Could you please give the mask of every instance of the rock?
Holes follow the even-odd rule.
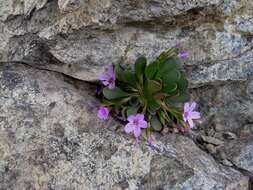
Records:
[[[234,166],[233,163],[232,164],[230,160],[229,162],[226,158],[225,160],[222,160],[221,162],[224,166],[233,167]]]
[[[230,160],[239,168],[241,168],[248,171],[252,173],[253,171],[253,136],[249,136],[249,137],[238,139],[239,140],[229,142],[224,148],[226,154],[228,159]]]
[[[6,21],[8,18],[13,17],[19,15],[24,15],[27,17],[29,17],[31,13],[35,10],[38,10],[44,7],[47,2],[47,0],[23,0],[19,1],[11,0],[6,1],[2,0],[0,2],[0,8],[1,6],[0,13],[0,21]]]
[[[223,138],[229,140],[233,140],[237,139],[237,138],[236,134],[229,132],[225,132],[223,133],[222,134]]]
[[[58,4],[59,8],[62,12],[71,12],[76,10],[81,7],[81,6],[83,3],[83,1],[79,0],[58,0]]]
[[[202,139],[205,143],[210,144],[217,146],[225,144],[224,143],[224,142],[214,137],[208,136],[206,136],[202,135],[201,137],[200,135],[201,141]]]
[[[199,103],[199,107],[201,107],[202,116],[202,120],[205,120],[205,125],[203,125],[202,129],[208,132],[213,127],[215,128],[216,132],[220,133],[225,132],[231,132],[239,135],[245,124],[253,122],[252,117],[253,113],[252,104],[250,97],[246,92],[248,81],[243,82],[233,82],[225,84],[209,85],[194,89],[192,92],[193,99]]]
[[[227,156],[224,150],[225,149],[220,148],[215,151],[218,153],[215,154],[216,160],[220,161],[221,162],[226,161],[227,160]]]
[[[205,190],[212,189],[241,190],[248,189],[248,179],[239,172],[216,163],[212,157],[198,148],[190,139],[184,136],[176,135],[157,136],[154,144],[151,148],[144,143],[136,144],[133,138],[111,128],[116,123],[110,119],[105,122],[99,121],[96,116],[96,101],[92,96],[90,87],[86,84],[64,76],[58,73],[40,70],[18,64],[0,64],[0,71],[0,175],[1,189],[10,189],[14,190],[27,189],[133,189],[188,189]]]
[[[253,124],[246,124],[248,125],[244,125],[241,129],[239,134],[241,138],[253,135]]]
[[[231,132],[217,132],[219,133],[215,133],[214,137],[217,139],[219,139],[223,141],[234,140],[238,138],[236,134]],[[225,142],[224,144],[226,144]]]
[[[62,63],[60,64],[51,63],[46,65],[38,62],[40,67],[58,71],[82,80],[92,81],[97,79],[97,73],[102,72],[109,64],[121,62],[124,64],[133,63],[138,56],[145,55],[151,60],[162,51],[181,42],[182,46],[190,51],[190,59],[186,64],[192,87],[228,81],[246,81],[252,73],[252,44],[248,36],[238,30],[238,19],[252,16],[250,9],[253,5],[249,4],[245,7],[245,2],[235,2],[230,4],[220,0],[200,0],[183,2],[161,1],[163,0],[137,2],[128,0],[120,1],[111,0],[93,1],[68,0],[48,1],[24,0],[24,6],[33,11],[24,10],[13,13],[12,5],[13,1],[7,2],[0,0],[1,4],[8,9],[2,12],[6,19],[12,15],[21,15],[6,20],[0,28],[4,30],[3,37],[3,42],[0,54],[6,54],[2,59],[22,60],[26,57],[32,58],[33,54],[28,54],[33,46],[34,39],[48,46],[48,52]],[[27,14],[31,15],[28,20],[22,17]],[[236,12],[237,10],[244,11],[243,16]],[[231,13],[227,15],[228,7]]]
[[[190,76],[191,80],[195,82],[192,84],[196,87],[202,84],[214,83],[228,81],[246,81],[250,78],[249,77],[253,75],[253,65],[251,59],[252,61],[253,55],[253,51],[252,51],[247,54],[236,59],[227,60],[219,62],[213,65],[206,65],[200,66],[196,69],[191,69]]]
[[[217,148],[212,144],[208,144],[204,147],[206,147],[207,151],[211,153],[212,154],[216,154],[217,150]]]
[[[252,98],[250,99],[253,99],[253,80],[249,81],[249,83],[247,87],[247,91],[248,95]]]

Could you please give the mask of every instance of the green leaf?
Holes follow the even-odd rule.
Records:
[[[170,84],[175,83],[180,79],[181,75],[180,71],[176,69],[174,69],[167,73],[162,76],[162,80],[164,84]]]
[[[112,101],[111,101],[104,99],[101,101],[101,104],[104,106],[109,106],[114,105],[117,103]],[[121,101],[117,102],[118,103]]]
[[[138,106],[140,103],[140,102],[139,98],[135,97],[132,97],[129,102],[130,104],[130,105],[134,106]]]
[[[124,82],[125,82],[129,84],[133,87],[135,88],[136,86],[136,77],[134,73],[130,71],[124,71],[123,76],[124,74],[123,78],[124,76]]]
[[[145,74],[146,78],[150,79],[154,79],[156,74],[157,74],[158,70],[158,63],[157,62],[153,62],[147,66],[145,70]]]
[[[123,75],[124,77],[124,71],[121,67],[120,64],[116,64],[115,67],[115,73],[117,80],[122,81],[124,80]]]
[[[189,100],[189,94],[185,93],[180,94],[180,92],[178,95],[171,97],[170,97],[166,99],[166,103],[170,104],[183,103]]]
[[[123,107],[121,111],[121,114],[125,121],[127,118],[126,111],[128,107]]]
[[[148,101],[148,110],[150,113],[150,114],[154,115],[157,111],[158,109],[159,111],[160,105],[153,97],[151,98],[150,96],[147,101]]]
[[[121,90],[121,89],[117,87],[113,89],[104,88],[103,91],[104,97],[110,100],[115,99],[127,97],[129,96],[129,94]]]
[[[181,76],[177,83],[178,84],[178,88],[181,92],[185,92],[187,90],[188,86],[188,82],[184,74],[182,73],[181,72]]]
[[[162,92],[168,93],[172,93],[176,91],[178,87],[177,83],[167,83],[169,84],[165,84],[162,90]]]
[[[135,106],[131,106],[133,107],[128,107],[126,113],[127,111],[127,117],[131,115],[135,115],[138,111],[139,108]]]
[[[171,58],[168,58],[164,61],[160,63],[159,68],[159,75],[161,76],[166,75],[173,70],[177,69],[178,63],[178,61],[173,57],[169,57]]]
[[[162,129],[162,125],[157,116],[155,114],[151,119],[150,124],[151,122],[151,127],[156,131],[161,131]]]
[[[136,86],[136,78],[135,74],[131,71],[126,69],[123,69],[118,63],[115,67],[115,69],[116,77],[119,82],[123,82],[129,84],[130,86],[135,88]]]
[[[146,80],[146,84],[145,84],[147,87],[147,93],[149,94],[153,94],[161,90],[162,89],[162,85],[158,82],[154,80]]]
[[[161,88],[161,86],[159,82],[151,80],[146,80],[145,84],[144,85],[144,92],[143,96],[140,96],[141,99],[145,100],[144,102],[147,106],[148,110],[151,114],[155,114],[156,112],[160,107],[160,105],[156,100],[152,94],[160,90]]]
[[[143,75],[145,71],[145,66],[146,68],[147,61],[145,57],[141,57],[137,59],[135,63],[135,73],[137,77],[139,80],[140,81],[144,80],[143,79]]]
[[[107,106],[112,106],[110,105],[118,106],[127,102],[128,100],[129,102],[129,97],[124,97],[126,98],[120,98],[111,100],[103,99],[101,103],[102,105]]]
[[[165,126],[166,117],[163,111],[162,110],[158,112],[159,119],[163,126]]]

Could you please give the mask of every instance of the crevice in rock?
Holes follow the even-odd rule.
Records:
[[[237,166],[231,161],[232,165],[233,164],[232,168],[240,172],[245,176],[249,177],[249,190],[253,190],[253,172],[251,172],[242,168],[241,168]]]
[[[46,4],[42,7],[38,9],[37,10],[36,6],[31,8],[27,13],[22,13],[16,14],[18,13],[13,14],[9,14],[8,16],[3,22],[7,24],[7,23],[14,22],[16,21],[14,20],[20,19],[24,21],[24,22],[27,21],[31,20],[31,19],[34,15],[35,13],[36,15],[36,11],[38,11],[44,9],[48,6],[48,7],[53,4],[56,5],[57,5],[57,1],[53,0],[47,0]],[[25,2],[20,2],[23,3]]]
[[[248,83],[251,79],[249,78],[250,79],[242,80],[231,80],[221,81],[217,81],[209,82],[198,85],[189,86],[189,89],[193,90],[197,90],[201,89],[206,90],[206,88],[215,89],[213,88],[218,89],[220,87],[224,87],[226,85],[236,84],[239,85],[244,85]]]
[[[199,141],[197,137],[198,137],[198,133],[194,132],[190,132],[187,136],[189,138],[203,151],[207,153],[209,155],[214,159],[216,163],[220,164],[226,167],[229,167],[239,172],[243,175],[249,178],[248,184],[249,188],[249,190],[253,190],[253,173],[249,171],[239,167],[233,163],[234,162],[228,159],[228,160],[231,165],[227,165],[222,162],[223,161],[219,159],[209,152],[207,150],[202,144],[203,143]]]
[[[29,37],[28,35],[16,37],[11,40],[14,41],[18,40],[19,43],[13,43],[9,44],[15,47],[20,44],[24,46],[17,51],[9,52],[8,56],[11,61],[18,62],[22,62],[30,65],[36,68],[45,69],[49,71],[55,71],[70,76],[74,78],[80,79],[68,73],[73,68],[69,68],[70,64],[65,63],[56,58],[50,51],[50,47],[56,42],[52,41],[45,41],[41,39],[36,35],[30,33]],[[240,56],[242,56],[248,53],[253,50],[253,46],[239,55],[235,57],[224,60],[220,60],[206,61],[208,62],[203,61],[200,63],[192,65],[184,65],[185,70],[189,73],[193,73],[193,71],[197,72],[202,70],[206,67],[217,64],[222,64],[219,62],[234,60]],[[244,76],[240,78],[235,77],[235,78],[221,80],[217,79],[212,81],[204,81],[202,84],[198,83],[194,84],[189,88],[198,88],[202,86],[213,85],[221,85],[230,83],[235,82],[242,82],[246,81],[250,79],[250,69],[248,75],[248,77]],[[124,60],[126,56],[128,50],[131,46],[131,43],[129,43],[125,50],[125,54],[122,56],[122,60]],[[224,64],[227,68],[231,67],[229,62],[228,64]],[[136,39],[135,33],[131,38],[134,40]],[[95,82],[94,80],[89,82]]]
[[[140,28],[145,29],[148,31],[168,31],[168,26],[171,30],[171,26],[173,28],[179,27],[177,26],[183,27],[196,26],[203,23],[224,23],[226,17],[220,11],[218,6],[212,6],[208,7],[196,7],[189,10],[181,14],[169,17],[167,15],[159,17],[159,19],[155,18],[149,20],[143,21],[131,21],[123,23],[119,23],[127,27],[131,26],[136,28]]]
[[[220,62],[229,61],[240,58],[241,57],[245,55],[253,50],[253,46],[250,47],[244,51],[239,54],[238,54],[235,56],[225,59],[208,60],[196,61],[195,60],[193,65],[193,62],[190,62],[190,64],[185,64],[185,67],[189,68],[193,67],[204,66],[210,67],[209,66],[220,63]]]
[[[70,35],[79,31],[84,32],[91,33],[111,30],[114,31],[119,28],[126,27],[130,27],[146,29],[148,31],[157,31],[162,32],[172,28],[191,26],[196,26],[203,23],[213,23],[215,22],[220,23],[224,23],[226,17],[222,11],[220,7],[222,3],[218,5],[211,5],[203,7],[194,7],[188,10],[178,12],[178,14],[166,13],[164,15],[160,15],[156,17],[145,18],[142,20],[134,20],[130,18],[121,18],[118,15],[117,21],[114,23],[107,22],[93,23],[83,26],[81,25],[77,28],[72,28]],[[42,11],[50,7],[54,8],[49,12],[56,12],[60,15],[64,15],[64,13],[60,13],[58,6],[57,1],[48,0],[46,5],[42,8],[38,10],[35,7],[28,12],[27,14],[11,15],[4,21],[8,26],[8,24],[18,22],[18,20],[23,20],[25,23],[22,25],[27,25],[27,21],[28,22],[36,15],[38,11]],[[60,32],[54,37],[62,35]],[[36,25],[33,26],[36,28]],[[29,31],[25,31],[28,33]]]
[[[137,29],[144,30],[148,32],[155,32],[164,33],[177,28],[180,26],[182,28],[187,27],[191,27],[193,28],[205,23],[224,23],[226,18],[220,11],[216,6],[212,6],[204,8],[202,7],[197,7],[177,15],[166,15],[158,17],[151,18],[146,20],[137,21],[133,20],[121,21],[116,22],[116,24],[106,23],[101,23],[99,26],[97,23],[86,26],[82,26],[79,28],[75,28],[70,33],[65,36],[69,37],[77,35],[87,36],[87,38],[91,36],[97,36],[106,33],[111,33],[123,28],[132,28]],[[60,37],[65,34],[59,33],[54,36],[54,38]]]
[[[141,21],[134,21],[122,24],[125,26],[123,27],[131,27],[144,29],[147,31],[153,31],[151,32],[157,31],[161,32],[170,30],[176,28],[180,25],[180,27],[193,27],[202,23],[204,23],[211,22],[209,23],[218,22],[224,22],[224,19],[212,14],[208,15],[202,15],[201,17],[201,14],[196,15],[194,14],[186,14],[179,15],[171,18],[171,20],[164,22],[166,21],[159,21],[161,20],[156,21],[157,20]],[[163,20],[162,18],[160,19]]]
[[[87,84],[92,87],[95,87],[96,86],[96,82],[88,81],[81,80],[77,78],[75,78],[71,76],[61,72],[54,70],[43,68],[33,65],[30,64],[26,62],[22,61],[18,61],[12,60],[14,61],[0,61],[0,64],[11,64],[11,63],[15,64],[19,64],[27,66],[32,68],[35,69],[43,71],[46,71],[62,75],[67,78],[71,80],[71,81],[75,81],[75,83],[83,83]]]

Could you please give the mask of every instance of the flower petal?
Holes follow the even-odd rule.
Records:
[[[99,80],[101,81],[105,81],[109,80],[110,77],[106,74],[103,74],[99,75]]]
[[[114,78],[115,75],[113,65],[110,65],[108,69],[108,74],[109,76]]]
[[[144,120],[144,115],[142,114],[137,114],[136,117],[136,119],[140,120],[138,121]]]
[[[128,116],[127,120],[130,122],[134,122],[134,121],[136,117],[135,115],[132,115]]]
[[[194,127],[194,123],[192,119],[188,119],[188,121],[190,128],[193,128]]]
[[[129,123],[124,127],[124,131],[127,133],[129,133],[133,132],[134,128],[135,130],[135,125],[131,123]]]
[[[139,122],[138,127],[143,128],[147,128],[148,126],[147,122],[144,120],[140,121]]]
[[[188,112],[184,112],[183,115],[183,119],[185,123],[187,120],[186,113]],[[188,114],[187,113],[187,115],[188,115]]]
[[[110,89],[114,89],[115,87],[115,82],[114,81],[112,82],[109,83],[108,81],[109,86],[108,84],[108,87]]]
[[[189,52],[185,51],[180,51],[182,52],[179,52],[178,56],[183,59],[187,59],[189,56]]]
[[[194,111],[190,113],[190,117],[193,119],[200,119],[201,117],[200,112],[199,112]]]
[[[106,107],[101,106],[98,111],[97,114],[97,115],[100,119],[104,120],[108,119],[109,115],[109,109]]]
[[[190,112],[194,110],[196,108],[197,104],[196,102],[192,102],[192,104],[190,106]]]
[[[109,84],[109,82],[105,80],[106,81],[102,81],[103,85],[108,86]]]
[[[134,130],[134,135],[137,139],[141,134],[141,129],[139,127],[135,127]]]
[[[184,105],[184,112],[188,112],[190,109],[189,101],[188,103],[187,101]]]
[[[147,142],[149,146],[153,146],[154,144],[154,140],[152,136],[150,136],[147,141]]]

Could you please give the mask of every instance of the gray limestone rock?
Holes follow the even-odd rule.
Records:
[[[229,160],[230,160],[239,168],[241,168],[250,172],[253,173],[253,136],[247,136],[249,137],[240,138],[240,139],[236,141],[228,142],[224,149]]]
[[[131,189],[170,189],[207,190],[211,189],[242,190],[248,190],[248,178],[233,169],[225,167],[219,164],[209,155],[198,148],[189,138],[179,135],[157,136],[153,146],[149,147],[145,142],[137,144],[133,138],[123,134],[121,130],[115,131],[113,126],[118,124],[110,119],[105,122],[99,121],[96,116],[96,103],[86,84],[69,78],[57,73],[35,69],[27,66],[14,64],[5,64],[0,66],[0,165],[0,190],[40,189]]]
[[[243,16],[236,9],[244,10],[244,1],[235,3],[231,8],[231,14],[225,16],[225,7],[231,6],[220,0],[208,1],[204,0],[190,1],[124,1],[104,0],[103,2],[99,1],[59,0],[40,3],[36,1],[24,1],[22,5],[34,7],[30,18],[23,18],[28,14],[25,8],[17,14],[10,10],[5,11],[8,18],[12,15],[19,15],[0,24],[0,29],[4,31],[0,36],[3,42],[0,46],[2,60],[22,60],[29,55],[30,50],[33,46],[33,41],[37,40],[44,43],[48,48],[49,52],[62,63],[61,66],[50,62],[50,66],[44,63],[42,67],[61,72],[82,80],[92,81],[97,79],[97,73],[102,71],[110,64],[119,62],[132,64],[137,56],[144,55],[151,59],[165,49],[173,46],[180,42],[182,46],[190,51],[191,56],[185,65],[194,66],[199,75],[188,75],[193,84],[198,85],[219,81],[236,80],[234,81],[247,80],[252,73],[252,64],[248,61],[253,57],[250,52],[252,45],[250,35],[240,31],[237,22],[238,18],[250,17],[251,13],[247,10],[253,5],[248,4]],[[9,7],[2,1],[3,7]],[[246,29],[249,24],[245,24]]]

